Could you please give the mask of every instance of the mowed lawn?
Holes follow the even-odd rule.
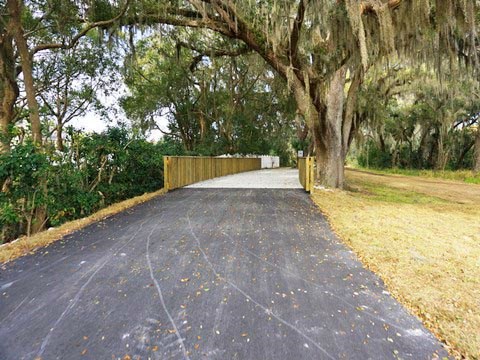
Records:
[[[337,234],[356,252],[366,265],[382,277],[392,294],[414,313],[442,340],[447,344],[454,356],[480,360],[480,185],[397,175],[380,175],[357,171],[347,170],[348,191],[328,191],[316,190],[312,196],[314,201],[328,217]]]

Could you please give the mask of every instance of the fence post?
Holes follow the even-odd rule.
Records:
[[[313,157],[309,157],[310,161],[310,165],[309,169],[310,173],[310,177],[309,178],[310,182],[309,186],[310,192],[312,192],[314,187],[314,181],[315,177],[314,170],[315,158]]]
[[[168,171],[169,163],[169,158],[168,156],[164,156],[163,158],[164,172],[164,188],[167,192],[169,189],[169,169]]]
[[[310,160],[310,156],[307,156],[306,159],[306,164],[305,169],[306,173],[305,176],[306,182],[305,180],[306,186],[305,184],[306,188],[305,190],[308,192],[310,192],[310,183],[311,185],[310,176],[311,172],[310,171],[310,167],[311,165]]]

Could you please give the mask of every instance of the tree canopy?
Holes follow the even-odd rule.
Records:
[[[319,180],[328,186],[343,187],[343,164],[352,140],[360,125],[353,116],[358,91],[366,73],[370,67],[394,54],[404,59],[423,63],[434,68],[440,77],[446,67],[451,72],[460,66],[474,68],[477,63],[476,1],[470,1],[392,0],[294,1],[277,0],[260,2],[248,0],[242,1],[218,0],[200,1],[193,0],[181,2],[136,3],[124,20],[125,25],[141,22],[145,24],[158,23],[196,28],[206,28],[238,41],[257,53],[283,78],[295,98],[299,113],[305,117],[313,135]]]
[[[293,137],[293,120],[296,109],[292,98],[272,72],[255,54],[235,46],[226,48],[223,40],[212,34],[203,34],[200,39],[197,33],[198,44],[209,42],[212,49],[196,48],[189,45],[185,31],[172,33],[166,38],[155,35],[142,40],[135,48],[135,60],[125,65],[125,80],[132,95],[122,98],[122,104],[128,116],[143,129],[153,128],[161,130],[167,136],[181,141],[186,151],[210,155],[243,153],[244,154],[276,152],[286,160],[291,156],[288,139]],[[163,118],[168,120],[168,129],[161,129],[157,122]]]

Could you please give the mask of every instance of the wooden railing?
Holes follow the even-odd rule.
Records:
[[[261,169],[261,158],[230,158],[208,157],[180,156],[164,156],[164,187],[167,191],[178,188],[198,182],[222,176],[243,172]]]
[[[299,157],[298,160],[299,179],[301,184],[306,191],[310,193],[313,188],[314,184],[314,157]]]

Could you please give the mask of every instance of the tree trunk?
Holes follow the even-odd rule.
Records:
[[[428,167],[434,169],[435,167],[436,162],[435,160],[437,156],[438,150],[438,138],[439,134],[437,129],[436,128],[431,136],[430,136],[428,153],[428,157],[427,164],[428,162]]]
[[[462,168],[463,160],[464,162],[465,157],[472,147],[474,147],[475,141],[474,139],[473,141],[469,142],[462,150],[456,164],[456,169],[458,170]]]
[[[324,146],[316,148],[317,174],[317,180],[323,185],[333,188],[343,188],[345,179],[344,173],[345,153],[341,146],[341,140],[337,133],[332,133],[332,137],[327,142],[323,144]]]
[[[317,169],[318,179],[325,186],[336,188],[343,188],[345,179],[344,174],[344,165],[347,152],[346,144],[342,133],[342,126],[345,120],[344,116],[345,96],[344,90],[346,78],[346,66],[336,72],[331,81],[330,86],[326,95],[326,110],[320,113],[326,117],[319,119],[322,131],[320,138],[321,145],[316,148]]]
[[[25,38],[21,21],[21,17],[23,5],[20,0],[8,0],[7,4],[9,9],[10,14],[13,27],[13,32],[18,51],[20,56],[28,107],[29,111],[29,118],[31,126],[33,140],[35,144],[41,145],[42,141],[41,130],[41,126],[38,103],[36,99],[36,94],[33,74],[32,57],[29,51],[27,42]]]
[[[306,141],[309,133],[309,128],[307,124],[305,123],[304,118],[297,110],[297,113],[295,117],[295,123],[297,138],[299,142],[302,146],[301,150],[306,151],[305,144]]]
[[[397,144],[395,144],[394,153],[393,151],[392,158],[392,166],[393,168],[397,168],[398,167],[399,157],[399,150],[398,152],[399,145]]]
[[[438,170],[444,171],[449,160],[449,156],[450,150],[445,144],[445,139],[447,138],[448,134],[446,128],[445,130],[445,125],[441,124],[439,131],[438,143],[437,156],[435,163],[435,169]]]
[[[474,153],[473,166],[473,170],[476,174],[480,173],[480,123],[479,126],[477,129],[476,137],[475,138]]]
[[[354,133],[358,126],[354,121],[355,107],[358,92],[363,76],[362,70],[358,69],[353,74],[347,97],[345,93],[347,67],[344,66],[335,72],[325,93],[313,100],[311,93],[306,93],[304,89],[294,83],[291,85],[299,111],[307,120],[312,133],[314,143],[317,168],[315,180],[325,186],[335,188],[343,188],[345,180],[344,171],[344,166],[349,147],[352,141]]]
[[[428,129],[426,129],[422,128],[422,133],[418,149],[418,159],[419,163],[417,165],[418,167],[423,168],[425,167],[425,160],[426,156],[425,155],[428,149],[427,150],[428,143],[427,145],[428,134],[429,136]]]
[[[325,186],[336,188],[343,188],[345,181],[344,167],[349,148],[353,140],[354,135],[357,128],[359,119],[355,121],[355,108],[358,91],[362,82],[363,76],[363,69],[360,67],[350,74],[352,77],[347,94],[345,93],[347,72],[348,68],[345,66],[336,71],[333,76],[325,96],[325,106],[317,106],[319,115],[317,120],[320,124],[314,127],[314,135],[316,147],[317,171],[317,179]]]
[[[0,153],[8,152],[10,149],[10,145],[11,137],[9,128],[13,122],[15,115],[14,110],[14,106],[19,94],[18,86],[16,82],[15,61],[15,56],[13,46],[13,35],[10,33],[11,27],[9,23],[2,34],[0,34],[0,97],[1,101],[0,110]]]
[[[386,145],[385,140],[382,133],[379,133],[378,136],[379,137],[379,141],[380,149],[382,153],[386,153],[387,152],[386,149]]]
[[[36,93],[33,74],[32,57],[30,53],[23,29],[21,19],[23,4],[22,0],[8,0],[7,4],[10,14],[14,38],[20,57],[29,113],[29,118],[31,127],[33,142],[41,149],[42,143],[41,126],[38,103],[36,99]],[[34,221],[32,225],[32,233],[34,234],[43,230],[46,224],[47,212],[46,206],[40,203],[34,210]],[[41,179],[39,186],[45,198],[47,194],[47,186],[46,179]]]
[[[56,130],[56,148],[58,151],[62,151],[64,150],[63,137],[63,124],[61,119],[57,119]]]

